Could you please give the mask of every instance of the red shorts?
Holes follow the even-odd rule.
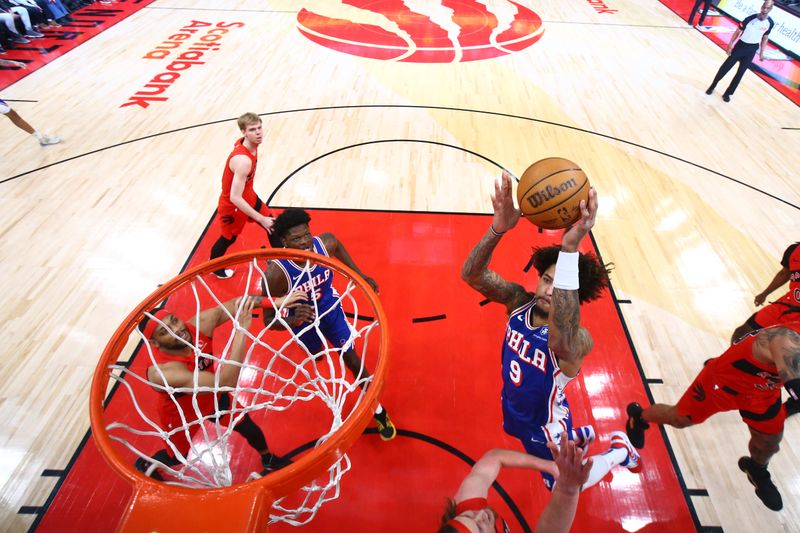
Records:
[[[767,327],[781,323],[787,319],[782,315],[792,306],[798,306],[797,302],[792,297],[792,293],[790,292],[784,295],[778,300],[765,306],[751,317],[751,321],[758,325],[761,328]],[[797,320],[798,314],[794,313],[792,320]]]
[[[219,206],[218,211],[221,227],[221,233],[223,237],[229,240],[241,233],[246,223],[256,222],[254,220],[234,206]],[[253,208],[262,215],[268,215],[269,211],[268,206],[259,199],[257,199]]]
[[[170,435],[169,440],[185,458],[189,452],[191,440],[202,424],[193,406],[190,395],[179,398],[179,403],[182,407],[183,415],[186,420],[186,425],[182,420],[177,408],[169,399],[169,403],[164,402],[159,412],[163,430],[171,431],[177,428],[184,428]],[[205,420],[214,423],[216,418],[208,416],[216,412],[212,394],[197,395],[199,410]],[[220,394],[219,405],[220,410],[230,410],[231,401],[230,394]],[[220,424],[227,427],[230,422],[230,412],[218,418]],[[173,457],[173,450],[168,444],[166,448],[169,455]]]
[[[724,380],[720,379],[715,371],[713,359],[699,374],[677,403],[677,407],[679,415],[689,417],[693,424],[700,424],[714,414],[725,411],[738,410],[744,423],[754,430],[768,434],[777,434],[782,433],[786,416],[786,411],[781,402],[781,393],[779,389],[749,393],[740,393],[725,384]]]

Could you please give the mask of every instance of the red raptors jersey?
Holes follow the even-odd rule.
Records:
[[[255,175],[257,164],[257,154],[253,154],[243,145],[244,137],[235,143],[234,148],[227,160],[225,166],[222,179],[222,189],[218,206],[220,211],[231,211],[238,208],[230,201],[231,186],[234,174],[230,167],[231,159],[235,156],[240,155],[244,155],[250,159],[251,163],[251,169],[247,176],[242,194],[242,197],[248,205],[253,206],[256,204],[257,196],[253,188],[253,180]]]
[[[751,404],[752,408],[747,410],[758,412],[759,408],[768,407],[775,402],[775,397],[780,397],[780,392],[783,385],[775,365],[761,362],[755,359],[752,353],[753,345],[756,340],[756,334],[746,337],[736,344],[732,345],[728,350],[719,357],[711,360],[707,366],[712,371],[715,378],[716,385],[732,395],[739,396],[738,400],[747,399]],[[786,327],[800,333],[800,323],[796,322],[774,327]]]
[[[174,361],[184,364],[189,372],[193,372],[196,366],[201,371],[214,371],[214,360],[203,356],[197,357],[192,354],[187,356],[167,354],[153,347],[153,356],[157,365]],[[192,393],[176,393],[175,398],[182,409],[188,421],[197,418],[192,402]],[[158,409],[162,416],[173,417],[177,415],[177,408],[171,397],[166,393],[160,393]],[[201,413],[205,415],[214,412],[214,394],[197,394],[197,400]],[[196,347],[204,354],[210,353],[212,346],[212,339],[199,331],[199,339]],[[198,332],[195,326],[190,323],[185,323],[194,343]]]
[[[790,274],[790,296],[792,304],[800,306],[800,243],[795,243],[788,247],[784,253],[781,263],[783,267],[789,270]]]

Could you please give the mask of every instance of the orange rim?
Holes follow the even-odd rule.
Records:
[[[362,433],[372,416],[383,387],[388,366],[388,345],[389,337],[386,318],[378,297],[370,286],[350,268],[335,259],[298,249],[263,249],[238,252],[190,268],[161,286],[138,305],[117,328],[103,352],[93,377],[90,399],[90,417],[93,437],[104,459],[117,473],[133,486],[134,493],[130,501],[135,505],[138,494],[156,494],[161,498],[194,496],[201,491],[208,500],[222,499],[233,491],[264,498],[265,507],[273,501],[298,489],[316,478],[341,457]],[[352,411],[340,429],[325,442],[287,467],[257,480],[229,487],[209,489],[195,489],[169,485],[156,481],[136,470],[132,463],[124,459],[107,433],[104,406],[107,386],[111,378],[109,365],[117,361],[133,330],[139,323],[144,312],[150,310],[195,277],[237,264],[245,264],[255,259],[294,259],[309,260],[327,267],[351,279],[367,296],[375,311],[380,328],[380,342],[377,365],[373,372],[372,381],[359,405]]]

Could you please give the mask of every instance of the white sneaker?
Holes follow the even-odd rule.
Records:
[[[55,135],[50,135],[44,134],[38,139],[41,146],[46,146],[60,143],[62,140],[61,138]]]
[[[622,463],[619,465],[627,468],[632,472],[637,473],[642,470],[642,458],[633,446],[624,432],[620,431],[615,431],[610,433],[611,439],[610,448],[625,448],[628,453],[628,458]]]
[[[217,278],[222,279],[227,279],[231,278],[234,274],[234,270],[229,268],[227,269],[219,270],[214,272],[214,274]]]

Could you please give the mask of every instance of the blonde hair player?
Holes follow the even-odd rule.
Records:
[[[221,235],[211,248],[210,260],[223,256],[242,231],[246,223],[256,222],[269,233],[274,220],[270,214],[267,206],[258,196],[253,187],[258,159],[258,148],[263,140],[262,119],[254,113],[245,113],[238,118],[237,123],[243,137],[236,142],[226,161],[222,179],[222,188],[218,203],[218,213],[221,229]],[[233,269],[222,269],[215,272],[217,278],[224,279],[232,277],[234,273]]]

